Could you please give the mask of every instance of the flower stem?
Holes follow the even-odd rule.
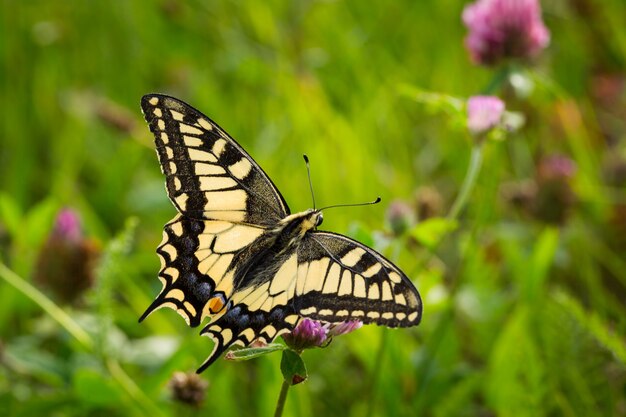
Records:
[[[387,345],[389,331],[383,331],[381,337],[379,345],[377,350],[376,357],[371,379],[371,385],[368,402],[368,405],[366,413],[366,417],[369,417],[373,415],[375,410],[378,390],[379,381],[381,373]]]
[[[283,380],[280,393],[279,396],[276,406],[274,417],[281,417],[282,415],[287,396],[290,385],[290,384],[287,380]]]
[[[91,351],[94,346],[93,340],[85,330],[63,310],[49,298],[36,288],[7,267],[7,266],[0,262],[0,275],[4,280],[33,301],[62,326],[84,347]]]
[[[474,145],[471,155],[469,167],[460,191],[449,212],[447,218],[450,219],[456,219],[466,204],[470,194],[475,184],[482,162],[482,143],[478,143]]]

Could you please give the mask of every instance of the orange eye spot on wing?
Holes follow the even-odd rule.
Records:
[[[225,301],[222,295],[219,295],[212,298],[208,301],[209,309],[212,314],[214,314],[220,311],[224,308],[225,304]]]

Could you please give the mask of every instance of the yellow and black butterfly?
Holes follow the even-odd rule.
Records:
[[[144,319],[156,309],[166,306],[174,309],[194,328],[208,316],[212,319],[201,332],[214,340],[214,350],[197,372],[203,371],[233,344],[246,346],[257,340],[269,343],[279,335],[293,329],[303,317],[330,323],[353,320],[393,327],[417,326],[421,318],[422,304],[418,291],[404,273],[379,253],[356,241],[338,234],[316,230],[322,222],[322,211],[313,209],[291,215],[286,202],[268,176],[237,142],[206,116],[182,101],[165,95],[151,94],[143,97],[141,103],[143,113],[154,135],[161,168],[166,177],[166,190],[179,214],[165,226],[162,242],[157,250],[162,265],[159,276],[164,288],[140,319]]]

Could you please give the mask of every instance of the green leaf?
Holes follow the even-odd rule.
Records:
[[[16,201],[9,195],[5,193],[0,193],[0,223],[2,223],[13,236],[18,234],[22,224],[22,214]]]
[[[431,218],[421,222],[411,229],[409,233],[413,237],[419,242],[430,249],[435,248],[443,238],[443,237],[456,229],[458,225],[456,221],[444,218],[436,217],[435,218]]]
[[[225,355],[225,359],[235,361],[243,361],[248,360],[267,354],[278,351],[286,350],[286,346],[278,343],[272,343],[265,346],[260,347],[244,348],[230,351]]]
[[[305,381],[308,377],[305,364],[300,355],[294,351],[289,349],[284,349],[281,361],[281,371],[285,380],[291,385],[295,385]]]
[[[597,341],[606,349],[610,351],[619,362],[626,366],[626,345],[624,341],[624,337],[616,331],[612,329],[610,323],[605,322],[600,315],[593,311],[586,311],[579,301],[559,289],[554,295],[556,302],[562,305],[573,318]]]
[[[547,227],[538,238],[531,257],[528,264],[527,271],[522,279],[524,295],[528,301],[536,300],[542,292],[544,285],[555,257],[558,246],[560,233],[558,228]]]
[[[121,392],[117,385],[113,383],[111,379],[94,370],[84,368],[76,370],[73,380],[73,389],[75,394],[79,400],[87,404],[98,406],[105,406],[119,402],[122,398]]]

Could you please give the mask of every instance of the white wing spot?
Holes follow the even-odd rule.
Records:
[[[188,149],[188,154],[190,158],[191,159],[195,161],[212,162],[217,162],[217,158],[215,156],[208,152],[203,151],[196,149]]]
[[[247,177],[250,172],[252,168],[252,165],[248,159],[242,157],[238,162],[234,164],[229,166],[228,169],[232,175],[241,180]]]
[[[184,306],[192,316],[195,316],[197,312],[193,305],[190,302],[186,301],[183,303]]]
[[[344,270],[339,288],[338,293],[339,296],[344,295],[348,295],[352,293],[352,281],[350,272],[348,270]]]
[[[212,149],[212,153],[218,158],[220,157],[225,148],[226,142],[227,144],[226,140],[222,139],[218,139],[214,144]]]
[[[368,298],[371,299],[376,300],[380,299],[380,293],[379,286],[377,283],[373,283],[369,288]]]
[[[407,301],[405,297],[402,293],[398,293],[400,294],[396,294],[395,298],[395,302],[398,304],[403,305],[407,305]]]
[[[384,282],[380,285],[382,285],[382,300],[384,301],[393,300],[393,297],[390,284],[388,282]]]
[[[337,293],[339,288],[341,269],[338,263],[333,263],[326,277],[324,286],[323,291],[324,293],[333,294]]]
[[[382,266],[382,265],[378,262],[371,266],[364,272],[361,274],[366,278],[370,278],[375,275],[381,270]]]
[[[358,262],[361,258],[366,252],[365,250],[359,247],[356,247],[349,252],[341,258],[341,262],[346,266],[348,267],[352,267],[358,263]]]
[[[362,276],[355,274],[354,277],[354,291],[353,289],[354,296],[361,298],[365,298],[367,295],[366,291],[366,287],[364,279]]]
[[[183,301],[185,297],[183,291],[179,289],[171,289],[166,295],[167,298],[171,298],[175,299],[179,301]]]
[[[177,256],[177,252],[176,248],[172,245],[171,244],[167,244],[163,246],[162,245],[161,250],[169,255],[170,261],[170,262],[175,260]]]
[[[205,211],[210,211],[214,210],[217,211],[222,210],[226,211],[231,210],[239,210],[244,211],[246,208],[247,193],[243,190],[231,190],[227,191],[205,192],[207,202],[205,206]]]
[[[389,279],[393,282],[397,284],[401,283],[401,277],[398,273],[394,272],[390,272],[389,275]]]
[[[157,123],[159,130],[165,130],[165,123],[163,119],[159,119]]]
[[[158,108],[154,108],[156,109],[153,109],[153,114],[158,117],[162,117],[162,113],[161,109]]]
[[[229,343],[233,336],[232,330],[230,329],[225,329],[221,331],[221,335],[223,339],[223,342],[221,342],[225,345]]]
[[[276,334],[276,328],[272,325],[270,324],[263,328],[260,333],[266,333],[269,338],[272,339],[273,339]]]
[[[149,103],[152,105],[157,105],[159,101],[160,100],[156,97],[153,97],[149,99]]]
[[[182,113],[172,110],[170,110],[170,112],[174,120],[181,121],[182,121],[184,116],[183,115]]]
[[[179,277],[180,274],[178,269],[171,267],[164,269],[161,274],[167,274],[171,279],[171,283],[175,282]]]
[[[182,188],[182,184],[179,178],[178,177],[174,177],[174,186],[177,191],[181,189]]]
[[[189,147],[201,147],[203,142],[200,138],[192,136],[184,135],[183,137],[185,145]]]
[[[206,120],[202,118],[199,118],[197,121],[198,125],[199,125],[208,131],[211,131],[213,128],[213,126]]]
[[[167,144],[169,142],[169,138],[167,134],[165,132],[161,132],[161,133],[160,137],[164,144]]]
[[[300,312],[301,315],[308,315],[316,312],[317,310],[317,308],[313,306],[307,308],[306,309],[302,309]]]
[[[179,196],[174,198],[175,201],[178,206],[182,211],[186,210],[186,204],[188,197],[188,195],[186,194],[182,194]]]
[[[169,225],[170,228],[175,235],[180,237],[183,233],[183,228],[180,222],[175,223]]]
[[[214,190],[220,190],[235,187],[237,184],[237,182],[231,178],[227,177],[217,177],[203,176],[199,177],[200,187],[203,190],[209,191]]]
[[[179,123],[180,127],[180,132],[184,134],[202,135],[203,131],[197,128],[187,124],[183,123]]]
[[[207,176],[225,174],[226,172],[221,166],[213,164],[201,162],[196,162],[194,165],[196,175],[201,176]]]

